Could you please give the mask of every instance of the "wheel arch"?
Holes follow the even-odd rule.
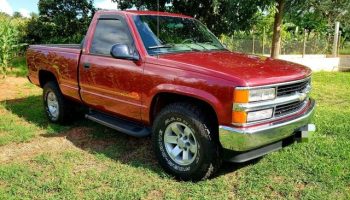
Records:
[[[215,106],[218,102],[217,100],[213,102],[214,101],[208,101],[208,99],[201,96],[194,96],[192,92],[192,94],[187,94],[182,92],[170,91],[161,91],[154,95],[153,97],[150,106],[149,119],[151,126],[153,123],[155,118],[160,111],[166,106],[172,103],[179,102],[185,102],[200,106],[210,117],[218,127],[219,121],[219,114],[217,111],[217,106]],[[216,98],[212,96],[212,98]]]
[[[58,80],[56,76],[53,72],[46,70],[40,70],[38,74],[40,87],[43,88],[46,83],[52,81],[56,82],[58,85]]]

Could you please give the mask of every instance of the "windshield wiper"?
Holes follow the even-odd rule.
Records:
[[[209,50],[208,49],[204,47],[204,46],[197,43],[191,43],[196,45],[199,46],[205,50]]]
[[[152,49],[165,48],[171,48],[174,46],[168,45],[159,45],[155,46],[151,46],[146,49]]]
[[[191,51],[201,51],[201,50],[191,47],[190,45],[186,43],[182,43],[182,45],[184,45],[191,49]]]

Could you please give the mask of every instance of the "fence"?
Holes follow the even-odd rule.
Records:
[[[330,54],[332,50],[333,38],[331,37],[327,38],[317,37],[313,37],[304,40],[299,38],[295,38],[291,40],[283,40],[281,43],[281,48],[280,55],[299,54]],[[234,51],[252,54],[271,54],[271,44],[272,38],[264,37],[249,36],[245,38],[225,37],[221,37],[221,42],[226,45],[229,49]]]

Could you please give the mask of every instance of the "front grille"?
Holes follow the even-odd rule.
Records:
[[[301,101],[285,104],[276,106],[275,111],[275,117],[279,117],[293,113],[299,111],[305,104],[307,100],[305,101]]]
[[[277,97],[285,96],[295,94],[297,92],[302,92],[306,89],[309,84],[310,86],[310,79],[308,79],[301,82],[294,83],[286,85],[282,85],[277,87]]]

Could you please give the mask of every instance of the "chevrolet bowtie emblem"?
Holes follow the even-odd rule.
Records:
[[[306,99],[307,95],[306,93],[298,93],[299,100],[302,101]]]

